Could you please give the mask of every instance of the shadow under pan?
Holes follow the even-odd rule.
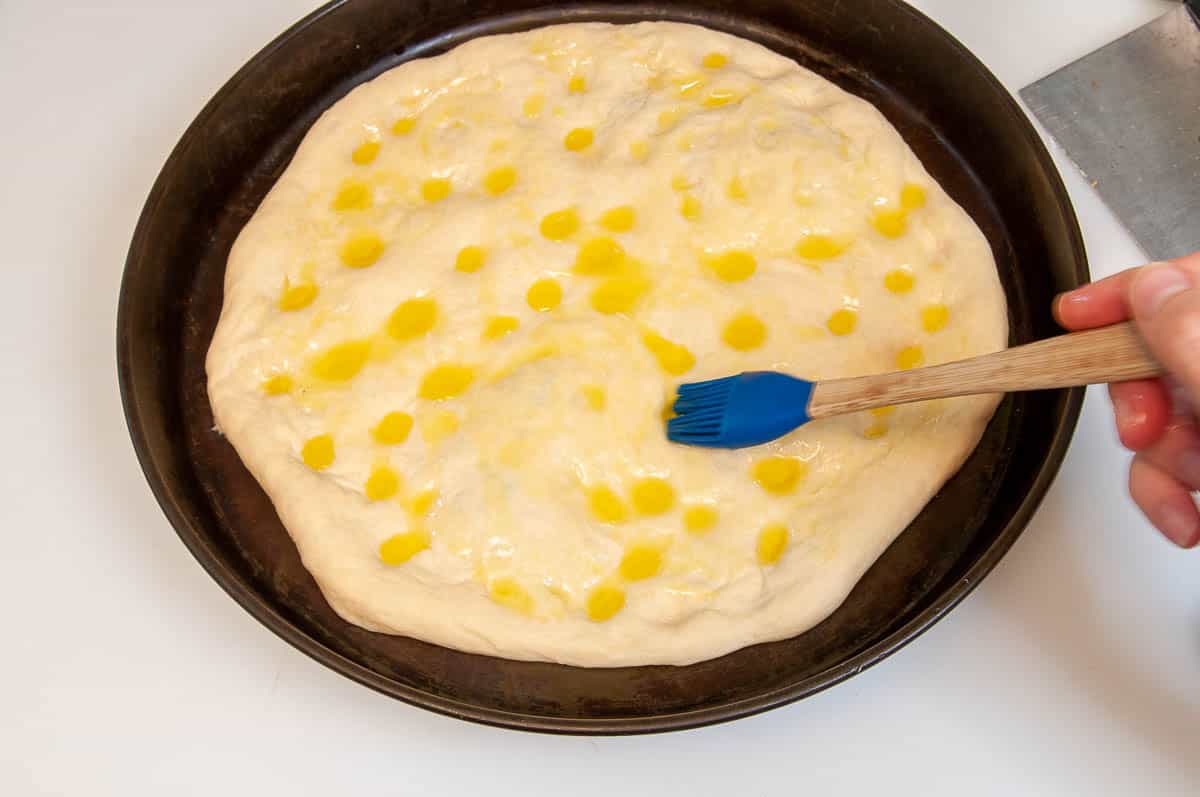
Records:
[[[1009,305],[1012,343],[1026,342],[1059,332],[1049,313],[1052,296],[1087,279],[1085,254],[1076,220],[1051,160],[1021,110],[993,76],[955,39],[899,0],[700,0],[678,5],[607,4],[552,5],[524,0],[347,0],[324,7],[279,37],[236,74],[199,115],[171,155],[152,190],[133,238],[120,295],[118,350],[120,384],[133,442],[151,487],[183,541],[217,582],[268,628],[322,663],[383,693],[452,716],[521,729],[573,733],[628,733],[680,729],[741,717],[804,697],[854,675],[913,639],[962,599],[994,565],[1020,534],[1057,471],[1078,416],[1082,390],[1011,395],[1001,405],[974,454],[860,581],[843,605],[822,624],[792,639],[756,646],[696,665],[587,669],[466,654],[402,637],[372,633],[346,623],[327,606],[265,495],[227,442],[214,432],[203,361],[221,308],[224,265],[231,245],[318,115],[357,84],[409,59],[440,53],[471,37],[575,21],[673,20],[696,23],[760,42],[876,105],[895,125],[935,178],[970,213],[993,247]]]

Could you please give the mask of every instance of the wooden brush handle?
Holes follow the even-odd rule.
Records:
[[[818,382],[814,386],[809,407],[810,418],[821,418],[891,405],[958,396],[1059,388],[1146,378],[1162,375],[1163,370],[1145,349],[1131,322],[1068,334],[964,360],[899,372]]]

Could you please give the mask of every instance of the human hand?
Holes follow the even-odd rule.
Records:
[[[1166,378],[1110,384],[1109,389],[1121,444],[1135,453],[1129,472],[1129,493],[1148,519],[1170,540],[1188,549],[1200,542],[1200,513],[1192,494],[1200,489],[1200,436],[1196,408],[1200,407],[1200,251],[1183,258],[1128,270],[1056,297],[1053,314],[1064,328],[1077,330],[1113,324],[1132,317],[1146,345],[1170,375]]]

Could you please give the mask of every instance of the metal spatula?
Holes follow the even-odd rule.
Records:
[[[1200,250],[1200,0],[1184,0],[1180,7],[1021,90],[1023,100],[1095,188],[1151,259],[1164,260]]]

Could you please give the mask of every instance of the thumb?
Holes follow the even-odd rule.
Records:
[[[1182,386],[1194,403],[1200,402],[1200,253],[1173,261],[1151,264],[1139,270],[1130,289],[1129,303],[1140,332],[1151,351]]]

